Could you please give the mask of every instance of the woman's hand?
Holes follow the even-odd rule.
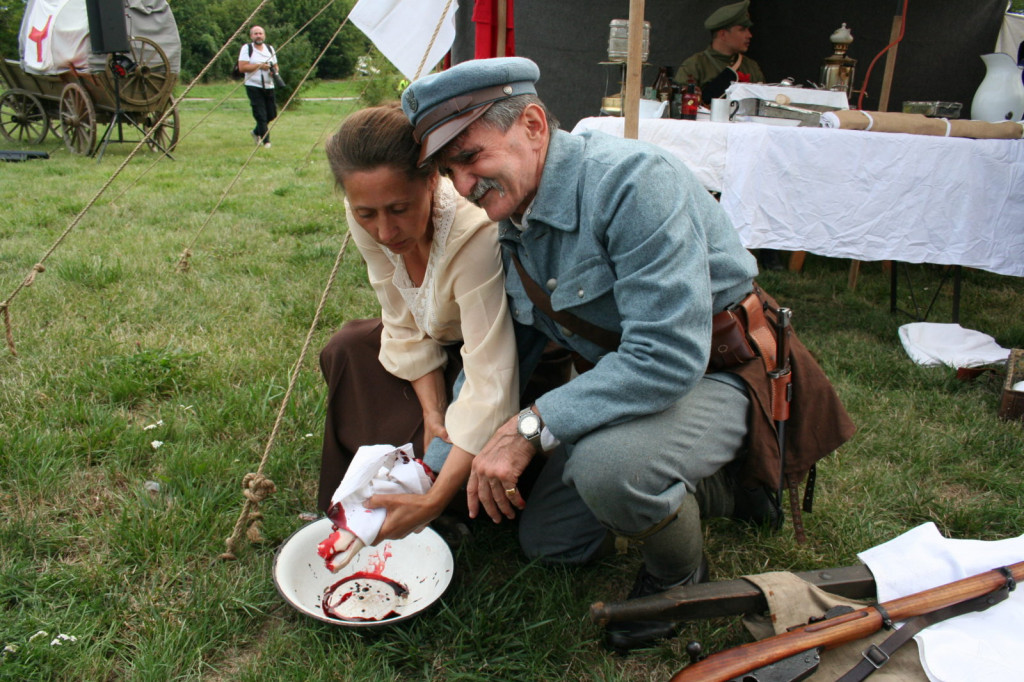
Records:
[[[423,452],[425,453],[432,439],[436,436],[447,442],[451,442],[444,424],[444,419],[447,408],[447,400],[443,370],[436,369],[423,376],[410,382],[420,403],[424,420],[424,435]]]
[[[373,495],[364,503],[367,508],[384,508],[388,514],[374,542],[376,544],[388,539],[400,539],[414,532],[418,532],[440,515],[448,501],[439,504],[440,500],[428,493],[422,495],[404,494]]]
[[[383,508],[387,510],[386,518],[376,539],[375,544],[387,539],[399,539],[413,532],[417,532],[439,516],[465,484],[474,456],[458,446],[454,446],[437,478],[427,493],[421,495],[405,494],[372,495],[364,504],[369,508]]]
[[[423,452],[426,452],[433,438],[437,437],[446,442],[451,443],[449,435],[444,424],[444,415],[443,411],[430,410],[429,412],[425,410],[423,414],[424,422],[424,433]]]

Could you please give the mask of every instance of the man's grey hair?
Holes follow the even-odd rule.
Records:
[[[531,104],[536,104],[543,110],[550,130],[558,128],[559,122],[537,95],[533,94],[522,94],[496,102],[477,120],[484,125],[496,129],[503,133],[507,131],[513,126],[527,106]]]

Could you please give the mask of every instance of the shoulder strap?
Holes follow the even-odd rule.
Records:
[[[839,679],[838,682],[860,682],[887,663],[893,653],[922,630],[936,623],[968,613],[983,611],[1006,599],[1013,588],[1008,585],[993,592],[908,619],[904,624],[879,645],[872,645],[862,652],[862,658],[858,664]],[[883,624],[886,629],[892,629],[892,622],[881,603],[874,606],[883,616]]]
[[[248,54],[251,61],[251,59],[253,52],[253,44],[248,42],[247,46],[249,51]]]
[[[528,276],[516,255],[512,253],[511,257],[528,296],[533,304],[552,319],[567,329],[600,346],[606,350],[613,351],[617,349],[622,337],[617,333],[596,326],[566,311],[555,311],[551,306],[549,297],[544,291],[533,279]]]

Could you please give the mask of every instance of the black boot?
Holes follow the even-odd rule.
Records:
[[[606,627],[605,643],[608,648],[620,654],[626,654],[633,649],[648,646],[658,640],[674,637],[678,634],[679,622],[652,620],[650,621],[626,621],[609,623]],[[662,584],[655,577],[648,573],[645,566],[641,567],[628,599],[634,599],[659,593],[675,587],[706,582],[708,578],[708,564],[705,556],[696,570],[683,579],[671,584]]]
[[[737,482],[734,491],[734,509],[732,518],[753,525],[764,526],[776,531],[782,527],[784,520],[784,514],[774,494],[765,487],[745,488]]]

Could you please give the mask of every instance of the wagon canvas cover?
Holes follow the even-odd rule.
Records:
[[[41,74],[58,74],[73,69],[83,72],[102,72],[105,68],[108,55],[91,53],[90,34],[85,0],[28,0],[19,35],[21,67],[28,73]],[[127,36],[148,38],[161,47],[168,58],[172,74],[180,71],[180,40],[175,20],[166,0],[126,0],[125,5]]]
[[[30,0],[26,7],[19,35],[21,66],[26,73],[43,74],[53,74],[65,72],[73,68],[83,71],[88,69],[88,59],[90,51],[88,17],[84,0]]]

